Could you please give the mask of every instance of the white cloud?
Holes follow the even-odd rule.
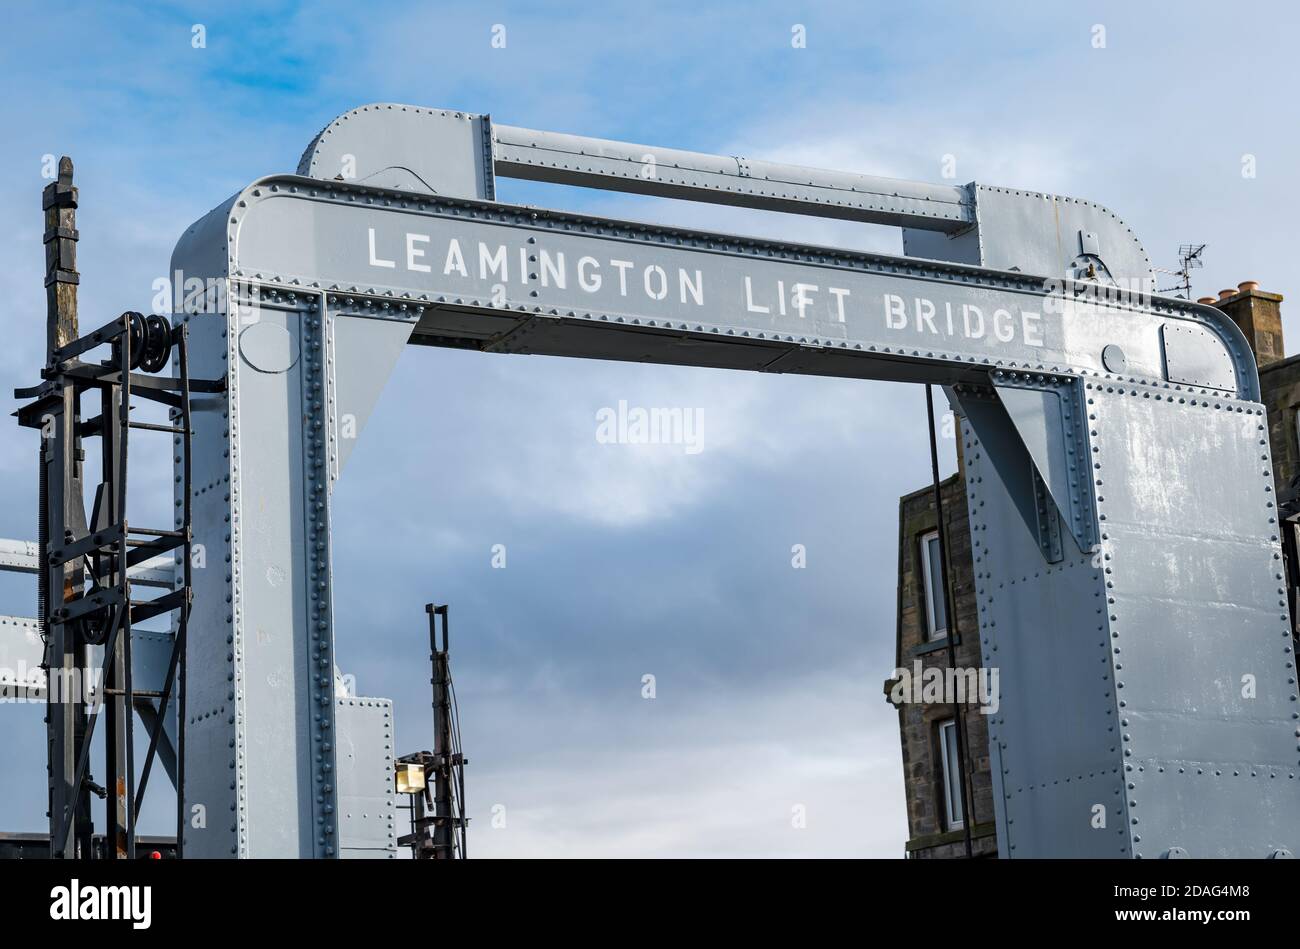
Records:
[[[532,755],[519,746],[509,762],[485,762],[468,770],[472,853],[482,857],[619,857],[902,856],[906,833],[901,762],[894,714],[887,708],[876,682],[840,675],[826,675],[785,682],[779,692],[733,690],[721,695],[670,696],[670,684],[663,684],[660,698],[646,701],[630,690],[626,700],[579,704],[569,697],[538,707],[528,694],[490,714],[494,727],[514,727],[512,746],[538,740]],[[506,827],[492,828],[493,805],[505,806]],[[807,826],[796,830],[792,821],[795,807],[803,808]]]

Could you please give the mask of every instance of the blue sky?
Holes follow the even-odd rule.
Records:
[[[893,664],[897,497],[928,481],[923,392],[903,386],[409,348],[403,357],[337,489],[335,560],[339,660],[364,693],[395,698],[400,751],[429,745],[423,603],[450,601],[472,816],[471,849],[479,855],[900,855],[906,834],[896,720],[880,689]],[[1295,14],[1287,4],[1093,3],[533,4],[62,4],[8,4],[0,60],[7,95],[0,101],[0,293],[0,393],[31,382],[43,355],[42,156],[70,153],[78,163],[82,326],[148,303],[182,229],[253,178],[292,169],[310,138],[335,115],[369,101],[391,101],[488,113],[508,124],[936,181],[946,154],[955,157],[957,179],[1072,194],[1111,206],[1136,230],[1158,266],[1173,267],[1181,242],[1209,244],[1197,296],[1250,279],[1290,297],[1294,278]],[[896,252],[898,235],[887,230],[501,181],[501,199]],[[39,709],[1,707],[0,830],[43,826],[44,778]],[[597,444],[595,413],[619,403],[701,409],[705,449]],[[14,426],[0,436],[0,537],[35,536],[34,441]],[[5,577],[0,613],[34,613],[34,580]],[[45,65],[55,38],[73,47],[54,74]],[[790,569],[793,543],[808,547],[808,569]],[[507,545],[508,569],[490,569],[490,548]],[[656,675],[657,698],[641,699],[642,675]],[[791,48],[792,25],[806,27],[807,49]],[[807,808],[807,828],[791,827],[792,806]],[[506,806],[506,827],[489,827],[495,804]],[[506,27],[505,49],[490,44],[494,24]],[[1242,177],[1243,156],[1254,156],[1255,177]]]

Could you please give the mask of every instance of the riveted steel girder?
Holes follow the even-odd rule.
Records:
[[[208,230],[232,231],[230,274],[234,279],[391,300],[420,311],[415,341],[476,346],[492,344],[494,350],[628,358],[625,347],[652,361],[867,377],[951,381],[997,367],[1109,376],[1100,351],[1111,344],[1126,354],[1126,375],[1164,383],[1181,363],[1214,364],[1200,384],[1253,398],[1258,388],[1252,357],[1235,324],[1214,308],[1063,279],[649,226],[480,201],[394,193],[384,189],[282,176],[262,179],[220,210],[182,248],[211,238]],[[1164,325],[1189,326],[1185,350],[1174,353],[1164,343]],[[310,227],[313,241],[292,239]]]
[[[1264,409],[1260,404],[1172,386],[995,371],[991,386],[955,386],[951,394],[961,421],[983,665],[999,670],[1001,703],[988,722],[1000,851],[1004,857],[1163,857],[1178,851],[1201,857],[1267,857],[1294,849],[1300,830],[1297,692]],[[1023,461],[1001,449],[1015,426],[999,407],[1009,390],[1053,391],[1081,426],[1086,482],[1077,489],[1095,516],[1096,542],[1088,549],[1066,548],[1057,563],[1048,562],[1023,515]],[[1039,427],[1060,426],[1056,405],[1045,405]],[[1052,515],[1063,519],[1064,501]]]
[[[1138,290],[1155,291],[1151,262],[1132,230],[1111,210],[1088,200],[981,184],[938,184],[696,152],[501,125],[486,115],[389,103],[373,103],[345,112],[320,131],[299,162],[298,173],[323,180],[345,180],[416,193],[494,199],[495,175],[600,189],[901,227],[906,255],[1051,276],[1088,277]]]

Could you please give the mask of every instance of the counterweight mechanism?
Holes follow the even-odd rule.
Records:
[[[189,493],[190,380],[188,376],[185,326],[174,330],[163,316],[127,312],[90,334],[53,350],[39,386],[15,392],[17,397],[33,399],[19,411],[20,424],[41,430],[41,563],[43,592],[39,620],[45,643],[48,702],[51,856],[88,856],[92,829],[88,794],[94,792],[106,801],[106,855],[136,857],[136,822],[167,719],[176,714],[174,753],[177,786],[183,786],[184,752],[183,729],[184,647],[190,602],[191,534],[186,506],[179,507],[174,528],[160,529],[130,525],[127,515],[128,434],[133,430],[170,434],[183,469],[182,484]],[[175,611],[177,615],[170,657],[161,690],[137,689],[133,675],[133,641],[136,627],[148,619]],[[129,571],[149,559],[180,553],[173,589],[157,598],[135,599]],[[101,469],[88,518],[83,507],[83,439],[98,439]],[[91,745],[101,708],[105,716],[105,784],[97,787],[90,774]],[[134,720],[137,709],[150,721],[148,752],[138,776],[135,765]],[[133,399],[145,399],[168,407],[168,425],[132,419]],[[175,349],[178,374],[174,379],[135,373],[134,368],[157,373]],[[83,417],[83,396],[98,394],[98,415]],[[108,346],[110,355],[98,363],[82,360],[84,354]]]
[[[40,385],[15,391],[16,398],[31,400],[17,412],[19,423],[41,432],[38,621],[44,648],[47,708],[50,856],[91,858],[96,852],[90,795],[105,799],[104,857],[136,857],[137,821],[155,759],[161,752],[177,790],[178,839],[183,820],[185,643],[191,602],[190,451],[190,392],[220,390],[220,384],[192,384],[188,372],[187,327],[173,328],[164,316],[128,312],[77,339],[75,189],[72,183],[72,161],[64,157],[58,180],[45,189],[48,307],[48,356]],[[170,434],[180,493],[173,527],[161,529],[131,525],[127,515],[128,436],[132,430]],[[162,637],[138,628],[146,619],[175,613],[162,681],[140,688],[133,672],[136,636]],[[175,560],[173,588],[152,599],[136,599],[131,578],[147,561]],[[97,439],[101,470],[88,517],[84,495],[86,445]],[[104,716],[104,784],[93,781],[90,765],[92,743],[101,712]],[[136,713],[149,725],[149,744],[142,768],[135,767],[134,726]],[[132,418],[139,399],[167,407],[166,424]],[[177,376],[157,376],[172,358]],[[108,353],[100,362],[85,358],[97,349]]]

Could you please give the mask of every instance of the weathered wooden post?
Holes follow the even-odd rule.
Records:
[[[78,296],[79,275],[77,270],[76,249],[79,236],[76,227],[78,190],[73,184],[73,162],[68,156],[63,156],[59,162],[57,178],[44,188],[42,203],[45,216],[44,242],[46,254],[47,340],[47,358],[52,359],[54,350],[71,342],[78,337]]]
[[[92,851],[93,831],[88,787],[76,787],[76,751],[82,743],[87,723],[85,646],[72,623],[49,624],[52,603],[62,604],[83,586],[82,568],[71,562],[53,571],[42,562],[38,607],[41,632],[46,638],[48,773],[52,857],[89,857]],[[43,189],[42,203],[45,219],[44,241],[46,262],[47,330],[47,365],[54,364],[56,351],[78,337],[77,299],[79,280],[76,257],[78,190],[73,183],[73,162],[65,155],[59,161],[57,177]],[[60,415],[44,420],[40,462],[40,554],[47,559],[52,533],[61,544],[66,536],[83,536],[86,531],[78,441],[72,427],[76,415],[75,392],[70,388],[64,390]],[[70,804],[76,819],[64,819]],[[64,428],[56,438],[54,425]]]

